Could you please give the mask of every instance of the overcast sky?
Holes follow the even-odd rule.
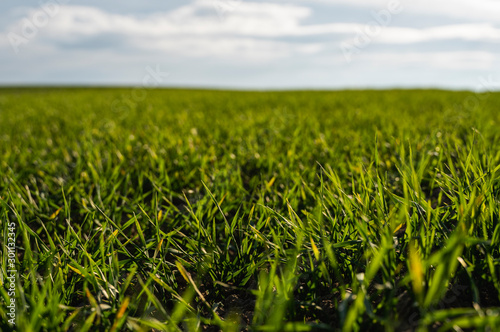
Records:
[[[0,4],[0,85],[36,84],[186,86],[264,89],[271,88],[340,88],[426,87],[463,88],[474,90],[500,90],[500,0],[294,0],[288,1],[192,0],[109,1],[47,0],[37,1],[3,0]]]

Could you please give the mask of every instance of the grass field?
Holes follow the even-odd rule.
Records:
[[[8,266],[15,267],[16,331],[195,331],[199,330],[306,331],[336,330],[351,331],[500,331],[500,94],[425,90],[309,92],[237,92],[190,90],[72,89],[0,89],[0,240],[2,245],[1,330],[10,331]],[[9,266],[9,232],[16,235],[15,264]]]

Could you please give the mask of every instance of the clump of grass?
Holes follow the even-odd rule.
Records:
[[[224,330],[287,331],[462,330],[494,331],[500,329],[500,238],[499,207],[500,167],[498,94],[488,93],[475,105],[466,102],[472,93],[439,91],[244,92],[185,90],[149,90],[145,101],[127,103],[128,109],[114,109],[113,102],[129,91],[122,89],[1,89],[0,98],[0,242],[5,249],[9,222],[16,225],[17,312],[16,327],[18,331],[71,331]],[[6,289],[0,286],[1,330],[9,330]],[[2,266],[6,266],[7,250],[2,249]]]

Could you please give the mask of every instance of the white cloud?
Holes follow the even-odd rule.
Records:
[[[382,28],[384,29],[377,40],[378,42],[398,44],[406,44],[431,41],[448,40],[452,40],[456,39],[468,41],[487,41],[491,42],[500,41],[500,29],[497,29],[488,24],[464,24],[460,25],[454,25],[442,26],[424,29],[392,27]]]
[[[301,28],[300,21],[313,13],[306,7],[260,3],[243,3],[233,12],[221,20],[211,2],[199,0],[193,3],[166,13],[156,14],[143,18],[106,13],[96,8],[81,6],[65,6],[61,8],[60,14],[53,19],[49,28],[52,35],[60,37],[70,37],[75,35],[93,35],[103,33],[116,33],[120,34],[154,36],[160,37],[174,35],[240,35],[266,37],[289,35],[297,34],[297,30]]]
[[[321,45],[317,43],[296,43],[273,39],[272,37],[300,35],[300,21],[311,15],[311,10],[306,7],[274,4],[242,3],[234,14],[223,20],[220,19],[211,1],[199,0],[169,12],[156,14],[141,18],[133,16],[108,13],[97,8],[85,6],[61,6],[57,15],[50,19],[49,24],[45,27],[41,28],[35,39],[39,43],[65,44],[74,46],[102,36],[109,39],[110,45],[117,42],[125,43],[124,47],[146,50],[161,50],[169,54],[198,57],[213,56],[217,57],[259,61],[289,56],[296,53],[310,54],[320,51]],[[8,29],[22,35],[22,20],[13,25]],[[36,11],[32,11],[29,17]]]
[[[472,1],[468,0],[401,0],[301,0],[300,3],[309,3],[314,2],[333,5],[342,5],[355,6],[372,10],[381,10],[388,7],[389,3],[394,2],[400,3],[403,7],[405,13],[421,14],[428,15],[438,15],[452,18],[463,19],[467,21],[486,21],[500,22],[500,1],[494,0],[476,0]]]
[[[49,28],[52,36],[58,38],[69,39],[81,36],[87,36],[111,33],[140,38],[162,38],[190,36],[195,37],[237,36],[267,38],[293,37],[336,34],[354,34],[358,31],[365,28],[367,24],[351,23],[336,23],[303,25],[300,21],[312,15],[311,9],[305,7],[264,3],[243,3],[222,21],[216,16],[211,2],[200,0],[170,12],[154,15],[141,19],[133,17],[106,13],[93,7],[69,6],[63,7],[60,14],[54,19]],[[500,36],[500,31],[489,24],[472,24],[454,25],[423,29],[402,28],[389,26],[383,28],[383,36],[381,40],[385,42],[405,43],[441,39],[486,40],[498,40]],[[207,11],[213,15],[206,15]]]
[[[109,74],[122,69],[115,77],[125,77],[124,71],[151,61],[179,66],[184,76],[191,70],[194,82],[200,74],[200,81],[216,80],[214,73],[225,75],[224,82],[245,81],[245,77],[236,77],[233,69],[254,75],[255,79],[277,75],[276,82],[281,80],[286,86],[295,71],[306,77],[335,77],[330,80],[340,84],[337,74],[349,70],[361,77],[372,74],[374,81],[385,75],[385,68],[399,68],[403,74],[407,68],[419,73],[419,68],[460,72],[479,70],[490,71],[500,63],[499,51],[500,31],[499,19],[492,14],[497,5],[488,0],[478,0],[476,9],[462,0],[443,0],[438,2],[401,0],[404,10],[392,23],[380,28],[380,33],[372,38],[373,45],[361,48],[355,55],[355,66],[347,65],[339,47],[341,41],[350,41],[373,22],[353,21],[345,23],[348,18],[343,18],[342,23],[324,21],[326,15],[318,15],[323,20],[320,24],[310,2],[295,0],[295,5],[279,3],[243,1],[220,17],[212,0],[196,0],[170,11],[142,14],[113,13],[97,7],[70,5],[62,6],[59,11],[28,43],[19,46],[21,53],[13,54],[5,37],[10,30],[20,34],[20,20],[0,33],[0,57],[5,60],[2,71],[10,73],[14,63],[29,72],[26,77],[32,76],[34,66],[42,76],[50,77],[55,71],[64,74],[67,70],[82,71],[81,77],[91,77],[105,71],[104,80]],[[402,23],[404,18],[399,16],[413,13],[442,14],[447,10],[449,15],[464,18],[459,25],[454,20],[443,20],[440,26],[416,27],[415,23]],[[325,2],[366,8],[368,18],[371,10],[386,9],[390,0],[334,0]],[[471,45],[480,45],[481,49],[470,50]],[[44,66],[35,66],[41,58]],[[474,20],[484,14],[485,20]],[[465,17],[466,10],[470,10],[470,17]],[[203,69],[209,74],[202,78]],[[180,82],[190,82],[186,77]],[[407,25],[403,28],[395,23]]]
[[[56,16],[50,19],[49,24],[40,31],[40,43],[65,43],[73,45],[102,36],[107,36],[111,45],[118,42],[125,43],[124,47],[146,50],[159,50],[167,53],[192,57],[202,57],[209,56],[259,61],[289,56],[295,54],[313,54],[321,51],[325,47],[321,42],[283,41],[285,37],[331,36],[331,41],[340,39],[349,41],[346,35],[354,36],[367,28],[367,24],[351,23],[303,24],[302,21],[312,15],[311,9],[303,6],[267,3],[242,2],[222,20],[218,16],[212,1],[199,0],[169,12],[156,14],[145,17],[107,13],[97,8],[84,6],[62,6]],[[500,40],[500,30],[489,24],[463,24],[420,29],[389,26],[381,28],[381,34],[372,38],[376,42],[390,44],[405,44],[430,41],[453,39],[495,42]],[[20,21],[9,29],[19,31]],[[356,0],[358,4],[364,4],[365,0]]]
[[[477,70],[486,70],[493,67],[494,63],[499,61],[500,58],[491,53],[482,51],[463,51],[459,52],[410,52],[400,53],[390,52],[363,54],[358,54],[357,63],[362,62],[369,62],[374,65],[393,69],[410,66],[443,70],[463,70],[463,68]]]

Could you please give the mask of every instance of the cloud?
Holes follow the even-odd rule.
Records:
[[[61,6],[57,15],[50,19],[46,27],[41,28],[35,39],[38,43],[51,44],[55,47],[90,47],[92,43],[105,47],[103,36],[108,39],[109,45],[118,46],[131,49],[158,50],[171,54],[193,57],[213,56],[245,60],[263,60],[284,57],[298,53],[309,54],[317,52],[322,48],[318,43],[293,42],[272,39],[279,36],[299,35],[301,20],[311,15],[311,10],[306,7],[265,3],[242,3],[236,12],[225,19],[219,17],[212,2],[199,0],[171,11],[142,17],[109,13],[94,7],[82,6]],[[14,24],[8,29],[22,35],[23,20]],[[32,11],[27,17],[31,17],[36,11]]]
[[[374,52],[370,54],[360,54],[357,63],[364,62],[379,66],[393,69],[406,67],[410,66],[430,68],[442,70],[461,70],[465,68],[477,70],[486,70],[492,67],[500,59],[490,52],[478,51],[470,51],[436,52],[431,51],[427,52],[410,52],[401,53],[397,52]]]
[[[379,37],[375,37],[377,42],[392,44],[403,44],[418,43],[430,41],[449,40],[477,41],[496,42],[500,41],[500,30],[488,24],[464,24],[460,25],[453,25],[441,26],[423,29],[392,27],[383,27]],[[360,31],[362,28],[358,26],[357,30]]]
[[[387,68],[400,68],[402,78],[408,68],[419,74],[422,69],[463,72],[478,70],[491,71],[499,65],[500,26],[497,18],[474,21],[473,16],[497,6],[486,0],[478,0],[478,9],[472,9],[462,0],[433,3],[433,8],[428,0],[422,0],[425,5],[415,1],[401,0],[404,10],[388,22],[354,58],[355,63],[348,66],[340,49],[341,41],[350,42],[376,22],[369,13],[387,8],[389,0],[333,0],[324,2],[345,7],[358,6],[367,15],[342,17],[342,23],[336,20],[337,12],[319,12],[325,7],[297,0],[292,5],[281,2],[252,2],[233,0],[234,6],[220,10],[212,0],[187,1],[174,9],[152,12],[116,12],[86,5],[76,5],[77,0],[71,5],[64,5],[27,43],[19,46],[20,54],[11,52],[6,36],[10,31],[22,35],[22,19],[1,28],[0,38],[1,82],[15,75],[16,80],[37,76],[40,80],[54,77],[54,73],[61,79],[85,79],[90,81],[97,76],[102,81],[123,82],[124,77],[133,82],[135,76],[130,68],[143,68],[145,64],[159,63],[170,69],[179,68],[179,85],[194,82],[223,82],[227,87],[232,82],[246,82],[249,77],[265,86],[271,82],[275,86],[291,84],[290,78],[295,78],[294,84],[318,86],[319,82],[334,82],[337,86],[341,85],[340,76],[347,80],[372,75],[372,83],[385,76]],[[445,12],[443,2],[454,15],[462,17],[466,9],[471,9],[471,18],[461,20],[427,20],[425,15],[414,15],[412,21],[406,20],[404,15],[425,11],[430,15]],[[37,10],[32,8],[26,15],[29,20]],[[309,78],[310,82],[302,81],[303,77]],[[423,23],[416,22],[421,16]]]
[[[51,18],[47,26],[41,29],[37,38],[39,43],[52,46],[56,48],[64,47],[101,48],[113,47],[124,50],[160,51],[170,55],[193,57],[216,57],[224,59],[251,61],[263,61],[301,54],[315,54],[321,52],[327,43],[349,39],[366,30],[369,24],[348,23],[303,24],[304,20],[311,17],[313,13],[311,9],[304,6],[269,3],[237,2],[237,6],[221,18],[213,1],[199,0],[164,13],[158,13],[143,17],[110,13],[94,7],[82,6],[61,6],[57,15]],[[373,38],[375,42],[389,44],[405,44],[450,39],[495,42],[500,41],[500,30],[488,23],[441,26],[421,29],[393,26],[381,27],[380,34]],[[322,36],[328,40],[312,42],[302,38]],[[23,20],[9,27],[11,31],[20,31]],[[368,4],[363,0],[356,0],[356,4]]]
[[[421,0],[417,1],[411,0],[302,0],[298,3],[308,3],[315,2],[330,5],[354,6],[371,10],[380,10],[386,8],[392,2],[399,2],[403,7],[405,13],[412,14],[439,16],[461,19],[469,22],[474,21],[487,21],[500,23],[500,1],[492,0],[477,0],[473,1],[467,0]]]

